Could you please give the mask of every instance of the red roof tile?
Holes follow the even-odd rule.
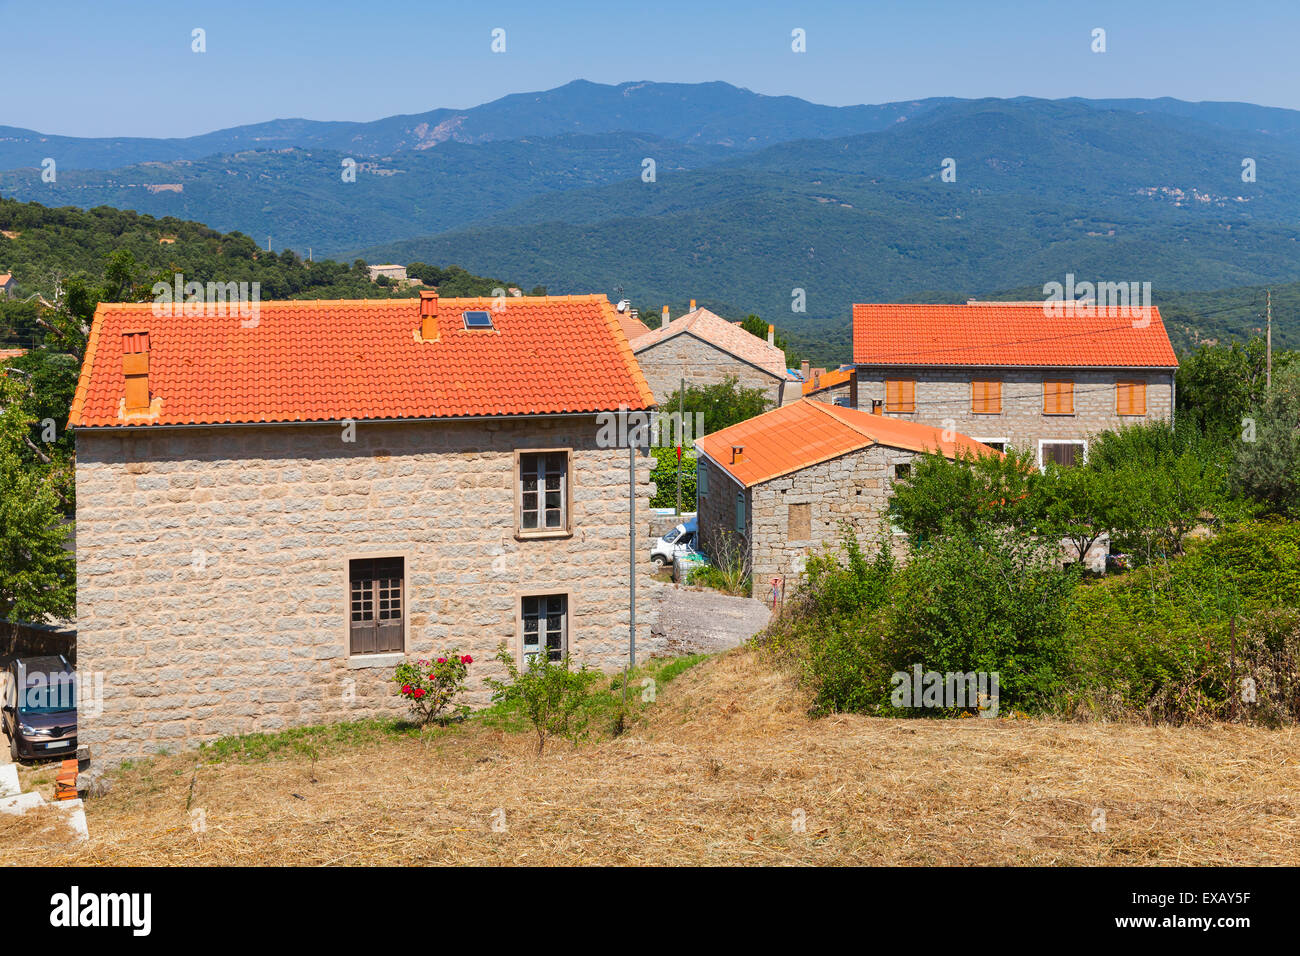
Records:
[[[1134,311],[1131,315],[1101,315],[1061,304],[1061,315],[1045,315],[1044,302],[975,302],[962,305],[898,304],[857,304],[853,305],[854,362],[865,365],[938,365],[1102,367],[1177,367],[1177,361],[1157,307]]]
[[[961,433],[946,441],[940,428],[836,406],[804,398],[696,440],[694,445],[746,488],[875,444],[915,451],[938,451],[951,458],[964,454],[1001,454]],[[743,446],[743,461],[731,463],[732,446]]]
[[[612,306],[603,295],[520,297],[493,314],[494,331],[465,331],[461,312],[492,309],[492,298],[445,298],[438,300],[438,339],[419,342],[420,299],[261,301],[255,327],[238,315],[154,316],[152,304],[101,304],[97,309],[68,424],[78,427],[161,424],[251,423],[453,417],[579,412],[650,408],[654,399],[635,361]],[[149,391],[160,410],[156,417],[123,421],[120,409],[126,387],[123,370],[124,332],[149,332]]]
[[[809,380],[802,383],[802,394],[808,395],[814,392],[841,385],[846,383],[853,377],[854,369],[839,369],[834,371],[826,372],[819,375],[815,375]]]

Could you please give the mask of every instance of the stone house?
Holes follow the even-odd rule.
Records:
[[[1043,302],[970,302],[964,305],[855,304],[853,308],[854,356],[858,382],[858,407],[868,411],[878,407],[886,416],[955,429],[997,449],[1016,447],[1032,451],[1040,465],[1051,459],[1066,465],[1086,456],[1090,438],[1101,431],[1153,420],[1173,421],[1176,358],[1157,307],[1128,310],[1062,307],[1053,315]]]
[[[801,368],[802,386],[802,397],[835,405],[854,408],[858,407],[856,371],[852,366],[844,367],[830,371],[822,368],[814,369],[809,368],[809,362],[804,361]]]
[[[776,347],[773,327],[769,326],[767,340],[761,339],[734,323],[692,303],[691,311],[669,322],[666,306],[661,326],[631,341],[637,360],[657,400],[662,402],[679,389],[683,378],[688,387],[718,384],[734,376],[742,387],[761,389],[772,406],[799,399],[799,383],[792,379],[786,367],[784,351]]]
[[[738,552],[751,569],[754,596],[769,594],[775,578],[781,586],[794,586],[809,554],[825,546],[834,546],[842,539],[842,524],[847,522],[867,550],[880,531],[895,478],[905,474],[915,457],[927,451],[938,451],[953,459],[961,454],[997,454],[963,434],[945,436],[938,428],[806,399],[779,408],[696,440],[699,538],[703,552],[716,562]]]
[[[97,759],[127,757],[237,734],[405,711],[389,679],[397,662],[454,649],[472,655],[470,704],[486,703],[482,677],[504,672],[493,658],[502,642],[518,660],[536,652],[615,669],[629,657],[629,547],[645,553],[651,460],[601,439],[604,411],[649,408],[653,398],[605,296],[526,297],[493,312],[491,298],[441,299],[428,289],[417,299],[261,302],[255,315],[168,316],[148,304],[100,304],[69,419],[76,436],[79,665],[103,677],[102,712],[83,713],[82,738]],[[635,608],[639,651],[652,651],[650,606]],[[640,560],[634,573],[638,599],[649,593],[650,565]],[[638,532],[629,542],[629,507],[635,503]]]
[[[398,264],[379,264],[368,266],[369,277],[372,282],[383,276],[397,282],[408,280],[405,266]]]
[[[11,273],[0,273],[0,298],[10,297],[16,294],[16,283]]]

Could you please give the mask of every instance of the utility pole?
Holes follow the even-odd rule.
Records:
[[[684,376],[680,379],[679,398],[679,419],[677,433],[676,451],[677,463],[676,513],[677,517],[682,514],[681,505],[681,479],[684,433],[684,396],[685,382]]]
[[[1266,291],[1266,311],[1267,317],[1266,330],[1266,390],[1271,390],[1271,366],[1272,362],[1271,339],[1271,289]]]
[[[635,606],[636,594],[636,490],[636,447],[630,437],[628,442],[629,458],[629,667],[635,667],[635,638],[636,616]],[[624,686],[625,692],[627,680],[625,676]]]

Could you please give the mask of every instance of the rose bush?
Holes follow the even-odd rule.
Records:
[[[401,695],[410,705],[414,719],[423,727],[436,720],[444,724],[454,716],[462,716],[470,711],[467,705],[454,705],[455,699],[465,691],[469,665],[473,663],[471,655],[461,655],[454,648],[433,660],[404,661],[396,667],[392,680],[399,685]]]

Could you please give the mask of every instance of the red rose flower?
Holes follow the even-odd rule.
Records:
[[[441,664],[446,663],[446,658],[438,658],[437,663]]]
[[[416,699],[421,699],[426,693],[424,689],[420,688],[415,691],[414,695]]]
[[[402,694],[411,694],[411,688],[409,684],[407,684],[402,686]]]
[[[466,655],[461,658],[463,664],[472,664],[473,660],[471,656]]]

